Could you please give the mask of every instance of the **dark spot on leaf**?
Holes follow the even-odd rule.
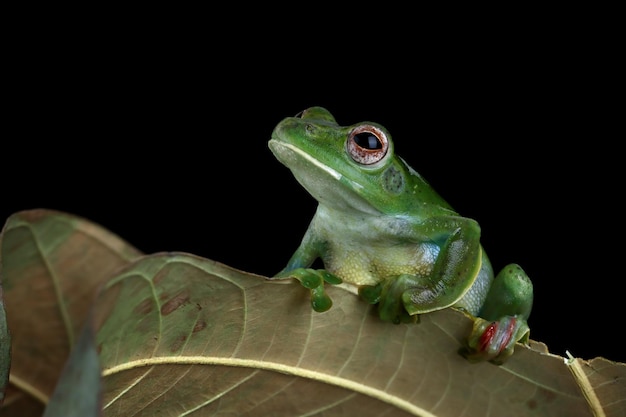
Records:
[[[557,397],[555,393],[554,392],[550,390],[543,389],[539,391],[539,394],[541,394],[542,399],[547,403],[553,402]]]
[[[187,339],[187,335],[181,334],[175,339],[170,348],[171,353],[172,352],[176,352],[181,349],[181,348]]]
[[[204,320],[200,320],[198,321],[197,321],[193,329],[192,330],[193,333],[195,333],[204,329],[205,327],[206,329],[207,324]]]
[[[529,399],[526,403],[529,409],[536,409],[539,405],[543,405],[548,404],[554,401],[557,397],[555,393],[549,390],[543,389],[538,389],[534,397],[534,398]]]
[[[154,285],[156,285],[160,283],[167,275],[167,272],[162,270],[161,270],[154,276],[152,280]]]
[[[19,217],[27,222],[32,223],[36,223],[41,220],[43,219],[45,220],[49,215],[46,210],[39,210],[35,209],[37,210],[31,210],[19,213]]]
[[[166,303],[162,305],[161,310],[161,314],[165,316],[171,313],[180,307],[184,304],[188,303],[189,299],[189,295],[186,290],[179,293],[167,301]]]
[[[154,303],[154,300],[151,298],[146,298],[135,307],[133,311],[134,314],[145,315],[152,311]]]
[[[98,354],[100,354],[102,350],[102,343],[101,343],[97,346],[96,350]]]

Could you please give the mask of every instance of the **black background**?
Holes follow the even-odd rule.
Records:
[[[626,361],[620,341],[623,333],[624,227],[622,204],[623,130],[611,99],[615,95],[611,66],[589,49],[582,60],[578,50],[533,49],[521,42],[506,49],[487,45],[483,51],[453,42],[448,48],[393,58],[387,48],[368,46],[368,54],[344,44],[336,56],[323,49],[300,47],[291,49],[282,43],[259,44],[250,49],[230,48],[222,52],[213,39],[187,46],[162,38],[110,45],[104,38],[86,45],[40,39],[11,63],[6,127],[0,149],[0,218],[30,208],[47,208],[70,212],[98,223],[146,253],[165,251],[190,252],[247,271],[270,276],[282,268],[299,242],[317,205],[266,147],[273,127],[282,119],[315,104],[328,108],[342,126],[366,120],[382,123],[391,133],[397,150],[460,214],[477,219],[482,227],[482,241],[496,270],[510,262],[520,263],[535,283],[535,305],[530,320],[531,338],[546,343],[555,354]]]

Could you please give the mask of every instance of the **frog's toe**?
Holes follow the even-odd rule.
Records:
[[[310,268],[298,268],[291,271],[288,275],[288,277],[295,278],[300,282],[302,286],[308,289],[313,289],[323,285],[324,281],[324,277],[320,272]]]
[[[487,360],[497,364],[502,364],[513,353],[516,342],[528,342],[529,328],[526,322],[523,318],[516,316],[506,316],[497,321],[488,321],[481,318],[475,318],[473,328],[467,342],[467,346],[462,349],[460,353],[471,362],[476,362]]]
[[[331,298],[327,295],[323,286],[321,286],[311,289],[311,305],[313,309],[317,312],[324,312],[328,310],[332,307],[332,302]]]
[[[383,286],[378,285],[373,287],[370,294],[364,290],[366,296],[370,296],[374,300],[378,299],[378,310],[379,316],[382,320],[397,323],[409,323],[418,321],[418,314],[413,314],[405,308],[405,304],[403,300],[403,294],[410,286],[414,285],[412,277],[408,275],[403,275],[394,280],[387,281]]]
[[[316,271],[322,276],[324,282],[325,282],[332,285],[338,285],[342,283],[342,279],[331,273],[325,270],[320,270]]]
[[[360,297],[364,300],[370,304],[377,304],[380,300],[382,293],[383,287],[381,283],[374,285],[363,285],[359,287],[358,292]]]
[[[317,270],[310,268],[297,268],[287,272],[284,271],[278,274],[275,278],[293,278],[299,281],[302,286],[310,290],[311,296],[311,305],[314,310],[318,312],[323,312],[329,310],[332,306],[332,301],[325,291],[324,286],[325,282],[335,285],[342,283],[341,279],[325,270]]]

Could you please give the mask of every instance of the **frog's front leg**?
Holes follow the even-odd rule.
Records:
[[[318,312],[324,312],[331,308],[332,301],[325,291],[324,286],[324,282],[334,285],[342,284],[342,280],[324,269],[317,269],[309,268],[314,262],[325,251],[326,244],[316,239],[313,233],[309,230],[305,235],[300,245],[289,261],[286,267],[271,279],[290,278],[298,279],[302,286],[310,290],[311,296],[311,305],[314,310]]]
[[[325,282],[330,284],[337,285],[342,283],[342,280],[336,276],[323,269],[316,269],[301,267],[289,270],[285,269],[273,277],[274,279],[283,278],[293,278],[298,280],[302,286],[311,291],[311,305],[314,310],[318,312],[322,312],[326,311],[332,307],[332,301],[325,291],[324,286]]]
[[[501,270],[494,280],[478,317],[474,318],[472,331],[467,341],[467,346],[461,350],[461,354],[471,361],[488,360],[499,365],[513,353],[514,347],[517,342],[527,343],[529,338],[529,328],[527,321],[531,311],[533,302],[533,289],[532,282],[519,265],[511,264]]]
[[[480,244],[480,227],[476,221],[466,218],[454,216],[443,216],[429,219],[419,227],[427,231],[434,236],[433,240],[444,240],[439,244],[440,250],[432,269],[425,279],[421,279],[421,284],[407,290],[402,294],[403,304],[410,315],[421,314],[442,309],[453,305],[466,293],[473,284],[479,272],[482,262],[482,248]],[[437,239],[437,235],[443,237]]]
[[[480,245],[480,228],[477,222],[471,219],[455,216],[432,217],[416,227],[416,232],[427,236],[440,247],[438,255],[432,266],[423,268],[431,270],[428,274],[420,275],[405,274],[388,278],[375,286],[364,286],[359,289],[360,296],[372,304],[378,303],[378,311],[381,319],[397,323],[416,320],[417,315],[449,307],[456,303],[471,287],[481,266],[482,249]]]

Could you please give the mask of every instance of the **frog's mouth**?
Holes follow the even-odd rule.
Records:
[[[282,141],[273,137],[268,144],[275,157],[284,165],[290,169],[298,182],[321,204],[339,210],[352,213],[356,211],[373,215],[382,214],[364,198],[365,193],[362,185],[348,178],[336,170],[328,166],[296,146]]]

